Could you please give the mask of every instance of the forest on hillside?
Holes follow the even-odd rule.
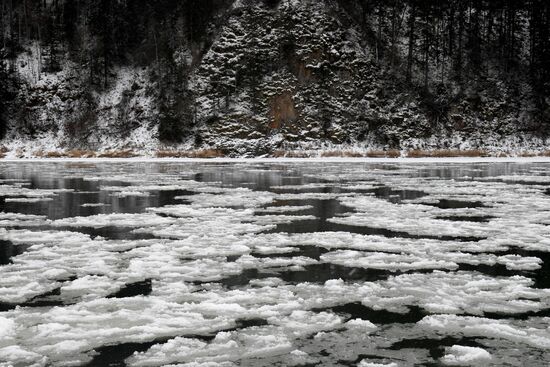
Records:
[[[423,138],[451,132],[480,130],[507,135],[525,133],[546,137],[550,131],[550,2],[543,0],[324,0],[320,1],[276,0],[253,1],[241,0],[0,0],[0,135],[32,138],[49,131],[63,132],[63,145],[94,146],[100,139],[91,140],[100,121],[113,120],[105,130],[113,129],[123,137],[141,125],[156,129],[153,137],[164,143],[219,144],[215,137],[250,140],[281,135],[281,141],[325,140],[335,143],[355,142],[369,138],[388,146],[397,146],[406,137]],[[120,71],[130,68],[140,75],[130,82],[109,118],[101,115],[101,95],[119,87]],[[71,98],[59,90],[79,91]],[[227,132],[227,126],[239,126]]]

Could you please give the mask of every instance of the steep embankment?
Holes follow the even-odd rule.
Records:
[[[487,64],[488,71],[466,80],[453,77],[452,59],[428,56],[422,65],[422,39],[413,40],[418,56],[412,60],[410,81],[406,76],[409,38],[406,31],[392,28],[375,13],[364,14],[358,22],[358,8],[344,7],[333,1],[303,1],[261,2],[242,1],[216,3],[198,36],[191,32],[185,15],[174,15],[168,10],[158,16],[158,24],[149,26],[136,46],[118,58],[105,51],[104,38],[83,37],[90,32],[87,20],[81,20],[79,52],[72,51],[69,44],[61,44],[56,68],[46,69],[48,50],[40,41],[28,39],[10,63],[13,99],[6,101],[7,133],[2,143],[13,155],[30,155],[63,149],[108,150],[131,150],[151,154],[161,150],[213,149],[227,155],[260,155],[298,149],[316,149],[326,147],[351,147],[359,149],[478,149],[500,150],[546,149],[550,99],[537,101],[527,78],[520,73],[511,81]],[[99,61],[86,53],[86,44],[103,46]],[[411,10],[405,6],[399,15],[405,19]]]

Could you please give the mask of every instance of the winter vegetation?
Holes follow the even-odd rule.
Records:
[[[407,156],[486,155],[547,155],[550,123],[550,2],[543,0],[321,0],[179,0],[131,1],[111,0],[0,0],[0,153],[9,157],[50,156],[209,156],[339,156],[362,155]]]

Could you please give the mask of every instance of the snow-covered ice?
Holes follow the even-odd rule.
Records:
[[[456,366],[482,366],[487,364],[491,359],[491,355],[485,350],[481,348],[456,345],[451,346],[453,347],[446,348],[446,354],[441,360],[445,365]]]

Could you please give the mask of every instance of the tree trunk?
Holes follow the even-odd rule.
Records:
[[[464,20],[464,14],[462,6],[462,3],[459,3],[458,16],[459,27],[458,38],[458,48],[456,58],[455,71],[457,79],[460,81],[462,77],[462,52],[463,42]]]
[[[454,23],[455,13],[454,4],[450,9],[448,25],[448,54],[451,61],[453,57],[454,46],[455,40],[455,34]]]
[[[5,49],[6,45],[5,28],[5,20],[4,22],[5,14],[5,0],[2,0],[1,7],[0,19],[1,25],[0,32],[1,30],[1,36],[0,34],[2,44],[2,48]]]
[[[41,28],[39,24],[37,28],[38,32],[38,43],[37,47],[38,51],[38,79],[39,81],[41,77],[42,65],[42,45],[41,32]]]
[[[410,11],[409,20],[409,36],[408,47],[407,68],[406,79],[407,83],[411,83],[412,77],[413,56],[414,46],[415,19],[416,15],[416,8],[414,3],[412,3]]]
[[[397,1],[393,1],[392,20],[392,26],[391,47],[391,65],[392,69],[393,69],[395,65],[396,43],[396,38],[397,16]]]
[[[378,64],[380,61],[380,57],[381,49],[380,51],[381,46],[382,28],[383,21],[382,10],[382,3],[378,3],[378,18],[376,46],[376,59]]]

